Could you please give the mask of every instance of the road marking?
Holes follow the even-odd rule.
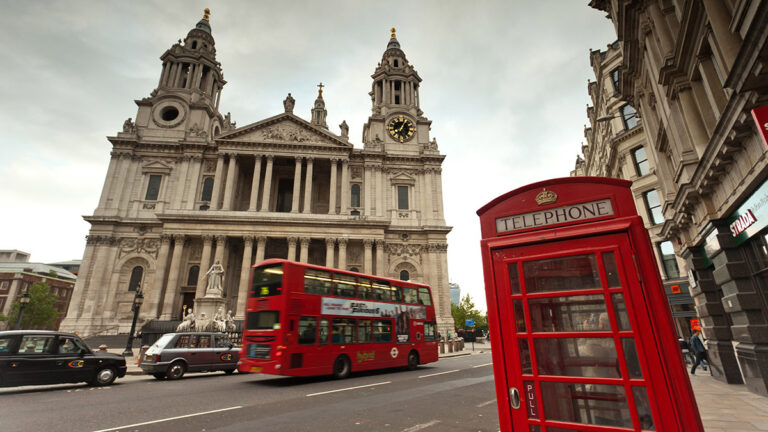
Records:
[[[405,429],[401,432],[414,432],[434,425],[440,423],[440,421],[438,420],[433,420],[427,423],[421,424],[419,424]]]
[[[334,390],[316,393],[308,394],[307,393],[306,397],[310,397],[320,395],[338,392],[356,389],[376,386],[383,385],[391,383],[391,381],[386,381],[388,382],[384,382],[372,384],[358,386],[346,388]]]
[[[209,411],[185,415],[162,419],[145,422],[122,426],[99,430],[93,432],[103,432],[112,431],[146,425],[170,421],[179,419],[192,417],[221,412],[238,409],[242,408],[242,406],[236,406],[232,407]]]
[[[480,407],[486,406],[492,404],[496,402],[495,398],[494,400],[492,400],[476,405],[477,408],[482,408]]]
[[[436,373],[422,376],[417,377],[419,378],[423,378],[435,376],[440,375],[457,372],[461,370],[457,369],[455,370],[454,370],[443,372]]]
[[[482,364],[471,367],[473,368],[477,368],[486,366],[491,365],[493,364],[491,363],[485,363],[487,364]]]

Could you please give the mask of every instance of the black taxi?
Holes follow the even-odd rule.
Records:
[[[94,352],[75,334],[52,331],[36,330],[15,330],[13,331],[0,331],[0,387],[86,382],[92,385],[103,386],[111,384],[116,378],[126,376],[126,363],[124,358],[115,354]]]

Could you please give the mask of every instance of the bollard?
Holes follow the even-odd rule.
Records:
[[[98,349],[100,352],[107,352],[108,346],[105,344],[103,344],[99,346]]]
[[[445,352],[445,342],[441,340],[439,343],[439,352],[440,354],[444,354]]]
[[[453,341],[449,341],[447,342],[448,346],[448,352],[450,353],[454,352],[454,345]]]

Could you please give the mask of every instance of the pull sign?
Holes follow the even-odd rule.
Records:
[[[536,395],[535,390],[535,385],[533,381],[525,381],[524,385],[526,396],[526,407],[528,414],[528,418],[538,419],[538,408]]]

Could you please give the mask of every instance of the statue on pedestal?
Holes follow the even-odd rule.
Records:
[[[211,267],[205,275],[208,279],[206,288],[205,293],[205,297],[214,297],[221,298],[223,293],[222,282],[224,272],[223,268],[218,259]]]

